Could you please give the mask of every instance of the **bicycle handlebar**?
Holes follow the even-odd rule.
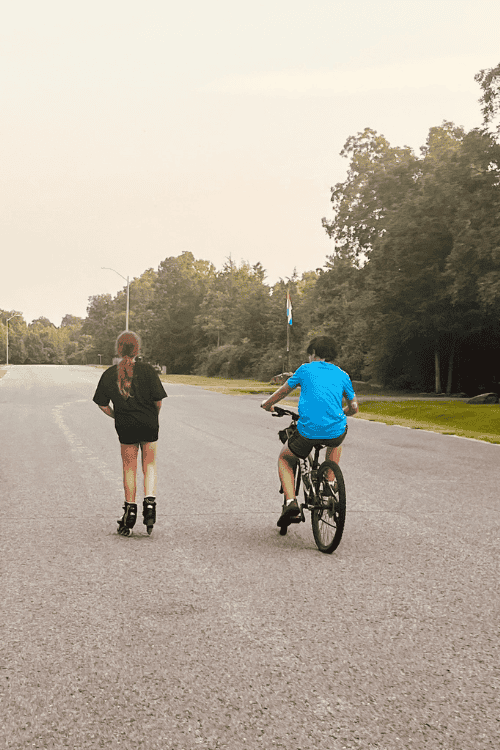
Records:
[[[278,417],[282,417],[288,415],[292,417],[294,421],[298,421],[299,417],[299,414],[293,411],[279,407],[275,405],[273,408],[272,416]]]

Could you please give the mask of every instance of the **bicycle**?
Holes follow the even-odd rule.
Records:
[[[304,502],[299,503],[300,515],[289,518],[289,523],[296,523],[305,522],[304,510],[311,511],[311,521],[314,540],[319,550],[324,553],[331,554],[340,544],[344,528],[346,512],[346,498],[345,483],[340,467],[334,461],[324,460],[320,465],[319,460],[320,451],[327,446],[318,443],[306,458],[298,458],[295,481],[296,498],[298,499],[301,482],[303,487]],[[286,428],[278,432],[281,442],[286,443],[292,432],[296,430],[299,416],[296,412],[279,407],[275,405],[272,414],[277,417],[282,417],[288,415],[292,417],[292,423]],[[280,535],[286,535],[288,528],[288,523],[280,527]]]

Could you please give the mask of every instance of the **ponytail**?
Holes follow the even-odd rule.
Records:
[[[134,358],[139,354],[140,346],[140,340],[137,334],[130,331],[126,331],[121,333],[116,342],[116,350],[118,355],[122,358],[118,365],[117,372],[118,388],[120,393],[125,399],[129,399],[134,369]]]

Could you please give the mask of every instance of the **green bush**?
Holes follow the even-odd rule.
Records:
[[[273,346],[268,349],[256,362],[254,370],[254,374],[257,379],[263,382],[269,381],[275,376],[285,371],[286,369],[286,362],[285,355]]]
[[[202,353],[198,360],[195,370],[195,374],[202,375],[209,377],[221,377],[225,378],[242,377],[248,377],[253,374],[254,364],[254,351],[251,345],[244,341],[241,345],[228,344]]]

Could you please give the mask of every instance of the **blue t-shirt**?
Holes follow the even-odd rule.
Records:
[[[301,386],[301,392],[298,407],[300,418],[298,422],[299,433],[304,437],[315,440],[328,439],[338,437],[344,433],[346,426],[346,417],[342,407],[342,398],[344,394],[349,401],[354,399],[355,395],[349,375],[332,363],[321,361],[314,361],[303,365],[286,381],[291,388]]]

